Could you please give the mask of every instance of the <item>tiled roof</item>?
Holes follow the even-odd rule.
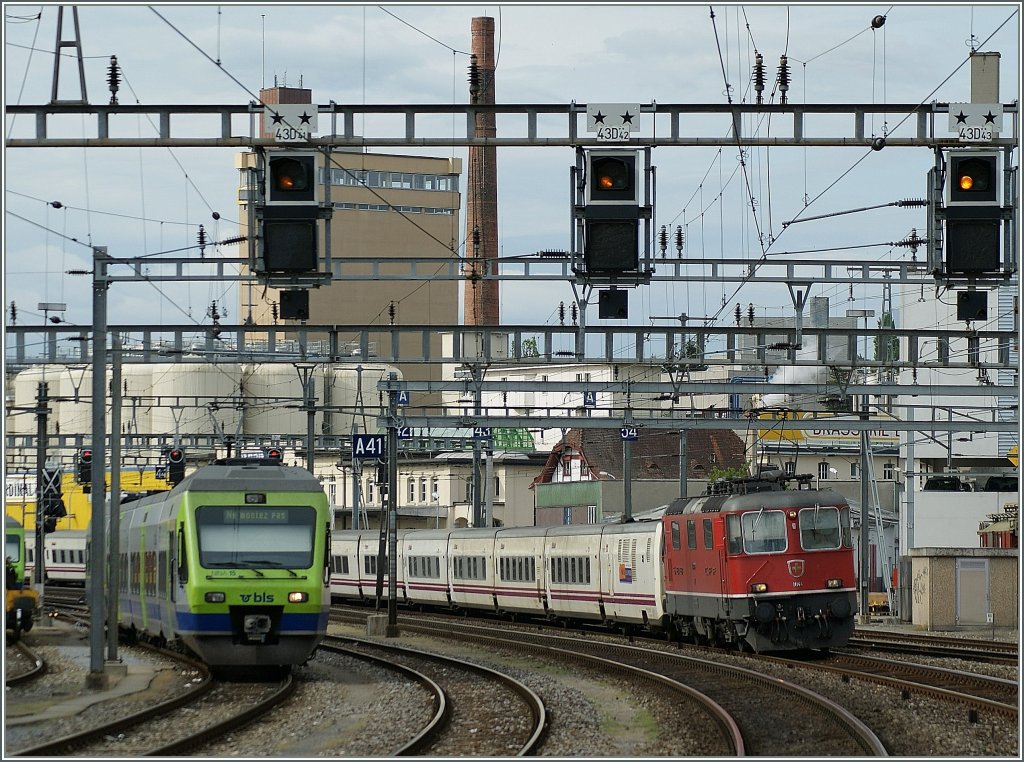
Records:
[[[554,447],[538,482],[548,482],[564,450],[571,449],[580,453],[594,475],[602,479],[601,471],[622,479],[623,470],[623,445],[618,428],[600,429],[570,429],[558,445]],[[733,431],[723,430],[695,429],[687,432],[687,478],[699,479],[707,476],[713,468],[726,469],[743,467],[746,461],[743,441]],[[631,446],[632,479],[679,479],[679,431],[658,429],[643,429]]]

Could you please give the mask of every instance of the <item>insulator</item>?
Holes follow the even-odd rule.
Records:
[[[754,306],[751,302],[748,305],[748,322],[751,327],[754,323],[754,319],[755,315]]]
[[[470,57],[469,70],[469,75],[468,77],[471,98],[474,102],[479,92],[479,69],[476,55],[472,54]]]
[[[560,302],[558,308],[558,313],[559,321],[560,325],[565,325],[565,306],[564,302]]]
[[[677,226],[675,233],[675,245],[677,252],[681,253],[684,247],[685,241],[685,235],[683,230],[681,226]]]
[[[478,227],[474,227],[472,234],[472,242],[474,249],[474,256],[479,256],[479,251],[481,239],[480,231]]]
[[[757,94],[756,101],[760,105],[763,101],[763,92],[765,85],[765,73],[763,57],[760,53],[755,53],[755,61],[753,74],[754,88]]]
[[[659,247],[663,257],[667,249],[668,241],[667,227],[663,225],[660,229],[659,234]]]
[[[205,252],[205,247],[207,243],[207,237],[206,232],[204,226],[200,223],[197,235],[197,240],[201,253]]]
[[[273,302],[271,305],[272,320],[276,323],[278,319],[278,306],[277,302]]]
[[[119,68],[117,62],[117,57],[112,55],[110,61],[107,80],[111,94],[110,104],[115,105],[118,103],[116,95],[119,89],[119,83],[120,79]]]
[[[17,313],[16,302],[12,301],[9,308],[11,324],[13,325],[16,324],[17,317]]]
[[[886,20],[886,16],[882,15],[877,15],[872,18],[871,24],[871,28],[876,29],[881,28],[884,24]]]
[[[780,99],[780,103],[786,103],[787,93],[790,82],[790,75],[787,55],[784,54],[780,56],[780,64],[778,70],[777,80],[779,88],[781,94]]]
[[[575,325],[577,324],[577,303],[573,302],[570,309],[572,324]]]
[[[389,302],[388,310],[389,320],[391,325],[394,325],[396,314],[396,306],[394,301]]]
[[[912,199],[905,199],[897,202],[897,207],[922,207],[927,206],[927,200],[922,198],[916,198]]]
[[[741,320],[742,312],[741,308],[740,303],[736,303],[735,308],[735,321],[737,326],[741,326]]]

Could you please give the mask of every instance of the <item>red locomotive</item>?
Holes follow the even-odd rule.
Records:
[[[845,644],[853,632],[857,607],[850,511],[846,498],[830,490],[810,490],[811,475],[787,476],[776,470],[755,477],[719,481],[704,496],[676,500],[663,516],[665,609],[666,620],[682,635],[708,644],[736,643],[756,651],[799,649],[822,649]],[[784,488],[789,480],[797,481],[797,490]]]

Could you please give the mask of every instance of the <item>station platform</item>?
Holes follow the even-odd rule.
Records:
[[[45,692],[35,692],[29,689],[23,699],[8,692],[5,703],[5,726],[10,727],[34,723],[77,714],[95,704],[146,690],[150,687],[161,669],[126,654],[119,654],[122,660],[112,663],[106,661],[103,674],[92,674],[91,669],[91,646],[87,632],[68,621],[56,617],[36,623],[32,630],[22,635],[23,642],[30,650],[35,647],[55,649],[61,661],[58,676],[59,688],[52,687]],[[41,658],[47,658],[47,653],[40,653]]]

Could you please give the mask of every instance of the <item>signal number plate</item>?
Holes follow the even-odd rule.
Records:
[[[959,142],[991,142],[992,138],[992,129],[989,127],[971,126],[969,127],[961,127],[959,130]]]

